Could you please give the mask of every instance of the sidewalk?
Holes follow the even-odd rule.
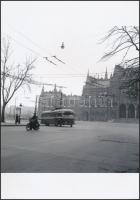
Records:
[[[26,124],[30,121],[27,120],[23,121],[22,120],[20,124],[15,124],[15,121],[8,121],[7,119],[7,121],[3,123],[4,122],[1,122],[1,126],[17,126],[15,127],[22,126],[26,126]],[[42,126],[43,126],[43,124],[39,124]]]
[[[1,126],[27,126],[25,125],[29,122],[22,122],[19,124],[15,124],[15,122],[13,121],[7,121],[5,122],[1,122]]]

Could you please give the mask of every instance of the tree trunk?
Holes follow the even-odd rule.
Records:
[[[2,109],[1,118],[1,122],[5,122],[5,112],[6,104],[3,104]]]

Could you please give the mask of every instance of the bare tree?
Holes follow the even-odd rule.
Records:
[[[2,101],[1,120],[3,122],[5,122],[5,110],[6,106],[20,88],[24,86],[28,86],[30,89],[30,84],[32,73],[31,75],[31,70],[32,70],[34,66],[33,65],[36,59],[26,58],[26,60],[24,64],[23,65],[19,64],[11,63],[11,56],[13,52],[12,53],[11,44],[11,40],[7,39],[8,38],[3,38],[2,44],[1,55],[1,97]]]
[[[101,41],[102,43],[108,40],[108,41],[110,40],[111,42],[109,46],[109,50],[105,53],[101,59],[104,59],[109,58],[120,52],[123,52],[123,57],[122,62],[126,58],[130,50],[133,48],[138,52],[139,52],[139,28],[135,26],[125,27],[127,26],[118,27],[116,26],[111,29],[110,29],[108,33]],[[135,58],[127,59],[124,61],[127,63],[132,63],[133,61],[136,66],[137,62],[138,57],[133,57]]]
[[[138,91],[139,75],[139,27],[135,26],[130,26],[128,27],[124,26],[120,27],[116,26],[111,29],[110,29],[108,33],[101,41],[101,43],[108,41],[108,49],[101,59],[102,60],[108,59],[117,54],[122,53],[122,58],[120,61],[120,65],[124,67],[124,71],[123,76],[126,77],[127,82],[126,80],[125,83],[120,87],[123,88],[128,88],[130,89],[129,92],[133,90],[134,91]]]

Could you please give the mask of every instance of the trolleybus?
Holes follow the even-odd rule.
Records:
[[[47,125],[48,127],[51,123],[52,124],[56,126],[69,125],[72,127],[75,122],[75,114],[73,110],[69,109],[55,109],[57,110],[50,111],[46,111],[42,112],[41,117],[41,123]]]

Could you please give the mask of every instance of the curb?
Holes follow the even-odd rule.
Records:
[[[9,126],[16,126],[14,127],[26,126],[26,124],[19,125],[11,124],[1,124],[1,128],[3,125],[4,127]],[[44,125],[39,125],[42,126],[46,126]]]
[[[15,127],[23,126],[27,126],[25,125],[20,125],[8,124],[1,124],[1,126],[17,126]]]

